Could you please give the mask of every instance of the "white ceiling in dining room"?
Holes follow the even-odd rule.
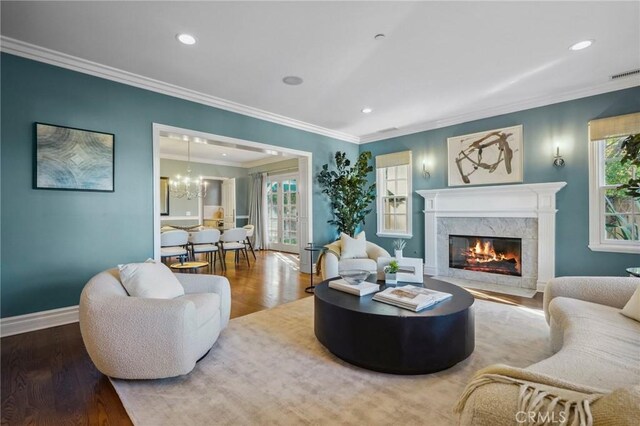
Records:
[[[249,168],[271,163],[281,162],[296,157],[280,152],[266,149],[232,146],[228,143],[198,138],[189,138],[183,135],[161,134],[159,142],[160,157],[170,159],[186,161],[190,158],[192,162],[196,162]]]
[[[619,2],[322,2],[2,2],[1,36],[57,51],[267,112],[367,140],[382,138],[381,129],[418,129],[513,110],[547,100],[551,102],[640,84],[640,75],[611,81],[611,75],[640,68],[640,1]],[[179,32],[194,35],[197,44],[188,47],[175,40]],[[595,40],[592,46],[580,51],[568,50],[571,45],[585,39]],[[300,76],[304,82],[298,86],[284,85],[284,76]],[[372,113],[362,114],[363,108],[372,108]],[[386,35],[374,40],[376,34]]]

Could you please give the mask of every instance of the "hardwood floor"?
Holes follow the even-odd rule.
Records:
[[[85,350],[77,323],[8,337],[1,339],[1,425],[131,425],[130,421],[118,397],[108,379],[96,370]],[[310,296],[303,289],[309,285],[309,275],[298,273],[296,256],[277,252],[256,252],[257,260],[251,259],[251,267],[242,262],[234,266],[231,254],[228,254],[226,275],[231,283],[232,303],[231,318],[238,317]],[[486,292],[473,292],[476,298],[523,306],[541,310],[542,300],[540,293],[533,299],[522,298]],[[211,273],[206,269],[200,273]],[[218,267],[216,273],[222,273]]]

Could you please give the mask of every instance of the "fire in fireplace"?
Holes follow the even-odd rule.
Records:
[[[521,276],[521,239],[515,238],[469,236],[449,235],[449,267],[474,271],[516,276]]]

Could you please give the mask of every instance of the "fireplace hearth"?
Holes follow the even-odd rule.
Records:
[[[522,240],[518,238],[488,237],[482,236],[459,235],[449,235],[449,267],[459,269],[522,277],[521,256]]]

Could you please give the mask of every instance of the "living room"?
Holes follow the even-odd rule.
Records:
[[[497,363],[522,369],[541,364],[536,373],[562,379],[583,373],[550,361],[556,356],[581,357],[574,335],[570,315],[558,316],[564,305],[606,288],[594,315],[573,306],[589,325],[615,308],[615,325],[600,332],[613,337],[604,343],[622,351],[609,357],[601,347],[596,358],[575,364],[610,378],[604,382],[576,380],[571,390],[588,396],[572,416],[591,424],[579,409],[596,415],[614,389],[640,384],[638,322],[618,313],[632,298],[637,279],[626,277],[639,266],[639,198],[615,192],[633,177],[638,158],[623,163],[619,153],[608,158],[602,141],[614,138],[618,147],[627,136],[640,134],[640,2],[407,2],[204,2],[200,3],[2,2],[1,50],[2,220],[1,228],[2,424],[106,420],[110,424],[210,423],[237,424],[290,423],[455,424],[460,418],[452,410],[477,371]],[[128,380],[99,372],[79,329],[81,293],[93,276],[120,265],[160,259],[159,179],[162,175],[154,139],[159,126],[181,129],[193,136],[258,145],[310,160],[299,168],[301,201],[309,214],[300,216],[299,258],[258,249],[250,267],[227,256],[225,273],[209,271],[187,277],[221,275],[230,282],[231,319],[208,352],[189,372],[172,379]],[[318,178],[324,165],[335,171],[335,153],[343,153],[352,163],[369,151],[366,185],[395,182],[395,193],[377,192],[357,230],[390,257],[399,239],[405,259],[419,259],[420,272],[475,296],[475,350],[453,367],[429,374],[397,375],[370,371],[340,359],[314,331],[314,311],[324,300],[304,289],[339,274],[340,253],[304,251],[310,242],[319,248],[340,241],[333,208]],[[112,136],[108,190],[43,190],[36,183],[37,123]],[[512,275],[493,273],[483,283],[480,272],[451,267],[451,235],[518,238],[520,254],[535,259]],[[511,424],[525,421],[484,418],[499,400],[477,392],[467,400],[466,424]],[[459,149],[466,142],[494,134],[505,136],[479,154]],[[614,182],[600,180],[601,171],[613,163],[621,171]],[[381,181],[380,170],[403,166],[406,175]],[[635,424],[634,412],[625,415],[612,424]],[[262,305],[249,300],[256,294],[266,298],[279,294]],[[520,375],[518,386],[535,380]],[[637,390],[623,397],[638,402]],[[513,150],[507,173],[506,148]],[[154,364],[152,354],[143,354],[146,364]],[[188,45],[176,38],[191,35]],[[503,382],[482,387],[511,386]]]

